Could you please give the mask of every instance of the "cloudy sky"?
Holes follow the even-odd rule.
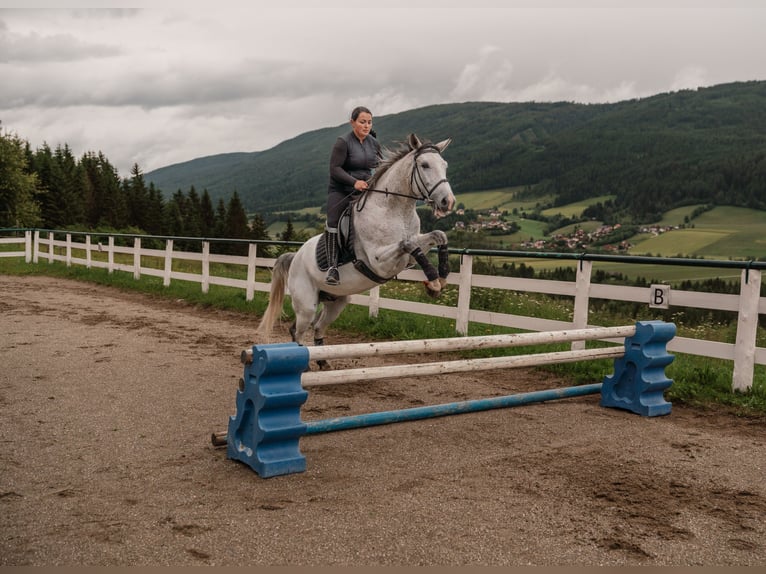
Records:
[[[766,79],[766,0],[388,0],[369,2],[343,0],[155,1],[99,2],[100,9],[85,9],[72,2],[0,2],[0,127],[29,141],[33,148],[68,144],[77,157],[88,151],[102,151],[123,177],[135,162],[144,171],[216,153],[263,150],[304,132],[344,123],[354,105],[366,105],[378,116],[438,103],[473,101],[540,101],[611,102],[727,82]]]

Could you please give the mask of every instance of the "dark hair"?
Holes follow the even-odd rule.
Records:
[[[351,114],[351,119],[355,122],[361,113],[366,113],[372,115],[372,112],[367,108],[363,106],[359,106],[355,108],[354,108]]]

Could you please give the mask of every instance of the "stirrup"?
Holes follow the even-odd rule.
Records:
[[[328,269],[327,275],[325,281],[327,285],[335,286],[340,284],[340,280],[339,273],[337,267],[333,266]]]

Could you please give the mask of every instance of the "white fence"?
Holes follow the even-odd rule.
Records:
[[[766,314],[766,297],[760,297],[762,263],[754,266],[742,262],[741,289],[739,295],[672,290],[668,286],[634,287],[591,283],[593,261],[582,258],[577,262],[576,280],[572,282],[473,274],[474,254],[462,253],[459,271],[449,274],[448,283],[459,287],[456,307],[380,297],[380,286],[351,298],[351,303],[368,307],[371,316],[377,316],[380,308],[446,318],[455,320],[457,334],[467,335],[469,322],[474,322],[531,331],[552,331],[564,329],[596,327],[587,323],[590,299],[603,299],[642,303],[657,307],[686,307],[736,312],[738,317],[735,343],[726,343],[676,336],[667,347],[669,351],[734,361],[732,389],[748,391],[752,386],[755,365],[766,365],[766,348],[755,346],[759,314]],[[207,294],[210,284],[245,289],[247,300],[252,300],[255,291],[269,292],[270,283],[256,281],[256,268],[272,268],[274,259],[257,257],[257,244],[250,243],[247,257],[210,253],[210,241],[201,240],[202,252],[173,251],[174,238],[163,238],[165,249],[142,248],[140,236],[133,236],[133,247],[115,245],[115,236],[108,236],[108,244],[92,243],[91,234],[59,232],[60,240],[53,231],[26,231],[23,238],[0,238],[0,243],[18,243],[24,250],[0,252],[0,256],[24,256],[27,262],[60,261],[69,266],[74,264],[129,272],[137,279],[144,275],[162,277],[166,287],[173,279],[200,283],[202,291]],[[575,300],[572,321],[562,321],[471,309],[471,287],[568,296]],[[246,267],[246,280],[210,275],[210,263],[221,263]],[[201,274],[173,271],[173,260],[200,261]],[[421,282],[424,278],[421,271],[413,269],[399,273],[398,280]],[[165,262],[162,269],[142,266],[142,257],[159,258]],[[132,263],[115,262],[115,254],[125,254]],[[584,341],[572,342],[572,350],[584,349]],[[73,242],[72,235],[84,236],[84,242]],[[106,252],[106,257],[92,257],[95,252]],[[74,257],[74,250],[84,253],[85,257]],[[705,266],[698,260],[694,260],[696,266]],[[661,306],[656,304],[658,298],[662,300]]]

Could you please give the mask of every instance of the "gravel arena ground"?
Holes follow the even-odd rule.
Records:
[[[51,278],[0,276],[0,566],[292,565],[296,566],[543,565],[763,566],[766,562],[766,422],[675,405],[669,416],[649,418],[598,406],[598,395],[515,408],[311,436],[300,442],[308,464],[306,473],[263,479],[210,444],[210,432],[226,430],[241,372],[239,353],[254,343],[254,316],[203,309],[101,286]],[[304,408],[307,420],[565,386],[567,382],[533,370],[509,370],[314,388]],[[288,340],[285,325],[274,339]]]

